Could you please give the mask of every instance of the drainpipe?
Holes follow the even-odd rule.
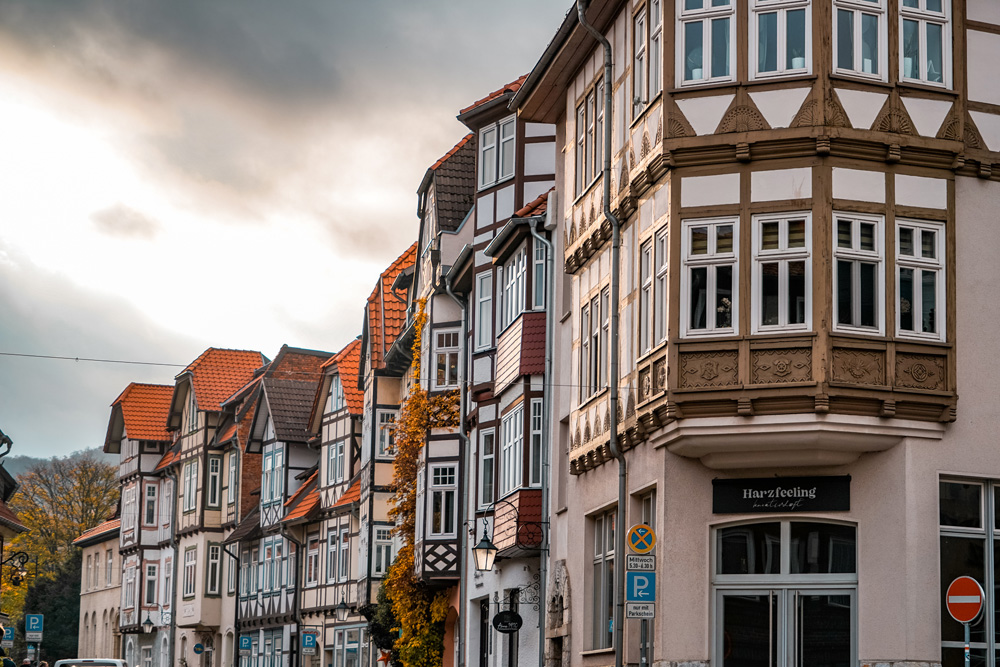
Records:
[[[604,124],[603,211],[612,228],[610,295],[611,314],[610,329],[610,384],[609,391],[610,413],[610,427],[609,444],[611,452],[618,462],[618,477],[619,481],[615,553],[617,559],[623,559],[625,552],[625,522],[627,495],[627,462],[618,442],[618,438],[619,346],[620,253],[621,233],[620,223],[611,210],[610,201],[612,134],[612,104],[613,58],[611,45],[604,35],[586,21],[585,12],[590,0],[577,0],[577,11],[580,23],[602,45],[604,52],[604,68],[605,94],[604,109],[606,122]],[[623,561],[619,560],[615,568],[615,610],[613,626],[615,657],[615,667],[623,667],[625,569]]]
[[[297,643],[301,644],[302,623],[300,598],[301,592],[299,578],[299,562],[303,552],[302,543],[287,532],[286,526],[282,525],[279,533],[287,540],[296,546],[296,551],[294,581],[294,616],[296,621],[297,639]],[[292,660],[293,666],[299,664],[298,651],[296,651]]]
[[[240,564],[239,556],[233,553],[224,545],[221,546],[222,551],[232,558],[236,568],[235,587],[234,595],[235,599],[234,630],[234,651],[238,652],[240,640],[240,595],[242,574]],[[237,655],[231,655],[230,658],[234,667],[238,662]],[[239,543],[237,542],[237,549],[239,549]]]
[[[171,536],[170,543],[172,551],[172,571],[171,586],[176,589],[179,556],[177,546],[177,524],[176,526],[178,491],[179,491],[178,476],[175,468],[170,467],[167,472],[173,486],[171,496]],[[170,639],[169,648],[169,664],[175,664],[175,646],[177,609],[176,598],[173,591],[167,592],[171,597],[171,618],[169,634]]]
[[[544,392],[542,422],[545,426],[543,438],[547,440],[541,448],[541,515],[544,525],[548,526],[550,486],[549,482],[551,434],[552,398],[553,389],[552,382],[554,331],[554,277],[553,273],[554,257],[552,243],[537,231],[537,218],[530,220],[530,231],[535,240],[545,247],[546,255],[545,277],[546,309],[546,347],[544,377]],[[546,629],[545,625],[547,597],[548,559],[548,528],[541,530],[541,556],[539,566],[539,583],[541,603],[539,607],[539,667],[544,667],[545,661]],[[554,194],[550,194],[547,210],[551,211],[555,202]],[[546,220],[554,220],[554,216],[550,214]]]
[[[446,292],[462,311],[462,326],[460,339],[461,362],[458,367],[460,395],[458,435],[462,444],[463,460],[463,478],[467,487],[469,483],[471,450],[468,438],[464,433],[467,409],[466,402],[467,388],[465,383],[467,358],[468,311],[466,303],[453,292],[450,275],[445,277],[444,284]],[[458,667],[464,667],[466,663],[466,638],[467,606],[466,597],[467,591],[466,574],[460,567],[459,634],[459,650]],[[460,533],[460,552],[462,556],[460,563],[467,563],[468,532],[465,527],[467,519],[468,499],[460,504],[460,512],[459,525],[463,527]]]

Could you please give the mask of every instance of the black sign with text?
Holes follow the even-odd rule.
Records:
[[[493,617],[492,623],[495,629],[500,633],[509,634],[516,632],[522,627],[523,621],[517,612],[510,610],[502,610]]]
[[[739,513],[797,512],[850,511],[850,475],[838,476],[790,477],[728,479],[713,479],[713,514]]]

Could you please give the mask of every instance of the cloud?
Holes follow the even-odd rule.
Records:
[[[157,221],[121,203],[117,203],[109,207],[91,213],[90,219],[100,231],[110,236],[146,240],[152,240],[158,234],[160,225]]]

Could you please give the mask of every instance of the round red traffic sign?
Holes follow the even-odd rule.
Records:
[[[982,611],[985,596],[982,588],[976,580],[968,576],[960,576],[949,585],[946,595],[946,607],[952,618],[961,623],[970,623],[976,619]]]

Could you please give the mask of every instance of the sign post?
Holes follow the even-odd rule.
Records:
[[[301,635],[301,655],[315,655],[317,648],[319,631],[314,629],[303,629]]]
[[[946,595],[946,607],[952,618],[964,625],[964,659],[965,667],[970,667],[970,624],[976,620],[982,612],[985,596],[982,588],[976,580],[968,576],[960,576],[949,585]]]
[[[626,554],[626,601],[625,618],[640,618],[640,667],[647,667],[648,662],[647,648],[648,636],[647,620],[655,617],[655,556],[651,554],[656,544],[656,534],[652,527],[646,524],[637,524],[630,529],[626,540],[633,554]]]
[[[239,651],[241,656],[250,656],[252,648],[252,637],[248,635],[242,635],[240,638],[239,647]]]

